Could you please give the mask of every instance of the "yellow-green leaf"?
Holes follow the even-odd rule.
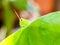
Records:
[[[60,45],[60,11],[56,12],[54,12],[41,17],[36,20],[26,27],[21,29],[8,37],[1,42],[0,45]]]

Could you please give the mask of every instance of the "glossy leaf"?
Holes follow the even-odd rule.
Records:
[[[0,45],[60,45],[60,12],[58,11],[59,12],[54,12],[41,17],[34,21],[29,25],[27,27],[23,28],[20,30],[11,35],[1,42]]]

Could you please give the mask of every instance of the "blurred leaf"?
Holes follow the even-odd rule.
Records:
[[[27,8],[27,1],[29,0],[10,0],[11,4],[16,8],[20,10],[26,10]]]
[[[1,0],[0,1],[1,3]]]
[[[2,4],[3,4],[4,13],[5,19],[5,26],[7,31],[7,35],[6,33],[7,37],[9,34],[8,34],[12,28],[13,26],[14,18],[14,14],[11,9],[9,5],[9,4],[8,0],[3,0]]]
[[[20,30],[11,35],[1,42],[0,45],[60,45],[60,12],[58,11],[59,12],[54,12],[41,17],[42,18],[39,18],[33,22],[29,25],[28,26],[28,27],[23,28]]]

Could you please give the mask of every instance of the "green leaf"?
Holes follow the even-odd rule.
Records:
[[[0,45],[60,45],[60,11],[56,11],[58,12],[54,12],[41,17],[34,21],[29,25],[26,27],[21,29],[8,37],[1,42]]]
[[[5,35],[8,36],[10,32],[13,27],[14,23],[13,25],[14,21],[14,14],[12,10],[9,5],[9,1],[7,0],[3,0],[2,3],[4,11],[4,25],[6,29],[7,34]]]
[[[16,8],[20,10],[26,10],[27,8],[27,0],[10,0],[11,4]]]

